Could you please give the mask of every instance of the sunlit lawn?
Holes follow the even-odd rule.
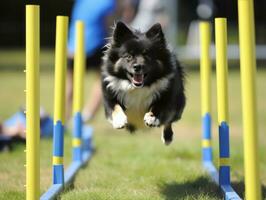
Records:
[[[75,180],[73,188],[62,195],[61,199],[151,199],[222,199],[219,189],[212,183],[202,168],[200,141],[201,133],[200,94],[199,75],[198,71],[188,72],[186,90],[188,100],[184,115],[181,121],[174,126],[175,134],[175,140],[170,146],[165,147],[160,140],[160,129],[155,129],[149,132],[141,132],[131,135],[124,131],[113,130],[104,117],[102,108],[92,123],[95,130],[94,134],[97,151],[87,167],[81,170]],[[230,70],[229,81],[230,124],[231,132],[231,159],[232,169],[231,173],[233,185],[243,197],[243,182],[244,178],[243,169],[242,124],[241,108],[240,79],[238,70]],[[25,198],[25,161],[24,144],[14,146],[13,152],[0,153],[0,199],[20,199]],[[25,76],[22,70],[10,71],[0,71],[0,115],[2,120],[16,112],[20,106],[25,104],[25,95],[23,91],[25,87]],[[266,199],[266,158],[265,154],[266,146],[265,134],[266,126],[266,94],[265,90],[266,70],[259,70],[257,76],[259,139],[260,165],[261,178],[263,185],[264,196]],[[51,148],[52,140],[41,140],[41,192],[45,191],[51,183]],[[53,115],[53,71],[46,70],[41,72],[41,104]],[[218,143],[217,138],[216,94],[215,73],[213,73],[213,127],[215,158],[215,164],[217,164]],[[68,165],[71,159],[70,136],[68,131],[65,141],[65,164]],[[88,76],[86,80],[86,91],[88,91],[96,76]]]

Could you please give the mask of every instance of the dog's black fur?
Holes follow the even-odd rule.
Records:
[[[104,62],[102,68],[102,86],[104,106],[107,119],[112,123],[114,128],[126,128],[131,131],[142,126],[138,123],[136,123],[137,119],[148,126],[153,127],[163,125],[163,140],[167,145],[172,141],[173,131],[172,133],[171,123],[180,119],[184,109],[186,100],[184,92],[184,72],[174,53],[169,50],[160,24],[153,25],[147,32],[143,33],[139,31],[131,29],[121,22],[118,22],[114,29],[113,35],[107,45],[107,49],[103,58]]]

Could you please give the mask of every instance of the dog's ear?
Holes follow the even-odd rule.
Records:
[[[155,40],[154,39],[160,40],[160,42],[164,42],[165,44],[164,32],[163,34],[162,28],[160,24],[161,23],[157,23],[155,24],[147,31],[145,35],[146,35],[147,38]]]
[[[133,33],[123,22],[119,21],[116,25],[114,29],[113,36],[113,41],[116,45],[120,46],[123,42],[129,39],[134,37],[134,34]]]

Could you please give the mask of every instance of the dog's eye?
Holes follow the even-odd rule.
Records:
[[[133,56],[129,54],[127,55],[126,56],[127,61],[128,60],[132,60]]]

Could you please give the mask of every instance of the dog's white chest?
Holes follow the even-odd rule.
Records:
[[[155,96],[152,91],[147,88],[140,88],[142,89],[137,89],[129,91],[125,94],[124,99],[124,104],[126,108],[125,112],[127,116],[128,120],[129,123],[139,128],[141,128],[145,127],[144,124],[143,120],[145,113],[149,111],[150,106],[155,97]]]
[[[127,109],[132,109],[130,108],[137,110],[147,110],[148,108],[151,104],[154,98],[153,92],[148,88],[140,88],[142,89],[137,89],[126,92],[125,96],[124,97],[124,104]]]
[[[160,97],[160,93],[168,88],[169,80],[175,75],[172,73],[158,80],[148,87],[138,88],[134,88],[130,81],[126,80],[122,80],[114,76],[108,75],[110,76],[105,77],[104,81],[108,83],[106,87],[115,93],[120,102],[122,102],[126,108],[125,112],[127,116],[128,122],[133,125],[137,128],[141,128],[145,127],[144,122],[144,117],[145,113],[149,112],[149,109],[152,103],[159,97]]]

